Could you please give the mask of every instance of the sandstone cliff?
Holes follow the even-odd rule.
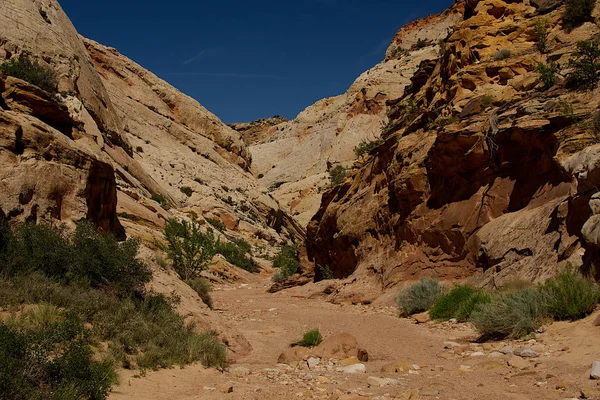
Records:
[[[264,142],[253,144],[250,148],[253,158],[252,172],[261,176],[261,182],[268,187],[272,187],[274,197],[305,227],[319,207],[321,195],[330,185],[328,171],[337,165],[351,167],[356,159],[353,149],[364,140],[372,140],[379,137],[383,126],[388,122],[386,102],[401,96],[422,61],[436,59],[439,51],[439,41],[447,37],[450,29],[461,16],[462,6],[459,5],[442,14],[418,21],[404,28],[394,40],[393,49],[401,47],[407,51],[389,51],[385,61],[359,76],[346,93],[335,97],[324,99],[307,108],[293,120],[268,128],[268,134],[263,134]],[[420,38],[426,40],[421,47],[417,46]]]
[[[597,202],[599,144],[590,129],[590,118],[598,106],[599,91],[575,91],[565,87],[564,78],[577,41],[592,38],[599,33],[597,25],[588,22],[568,33],[562,25],[563,3],[554,2],[543,10],[548,27],[548,54],[541,54],[536,48],[536,20],[542,12],[528,2],[519,1],[484,0],[466,2],[464,16],[452,27],[441,57],[422,62],[403,96],[396,100],[388,99],[390,123],[383,133],[384,142],[348,180],[325,194],[318,212],[308,226],[308,256],[317,264],[329,266],[335,277],[345,279],[333,294],[336,299],[351,298],[355,301],[372,301],[389,288],[422,275],[436,275],[445,279],[460,279],[474,276],[477,282],[491,286],[519,278],[538,280],[553,274],[558,267],[568,262],[589,270],[596,265],[598,243]],[[542,90],[537,65],[554,60],[560,67],[556,85],[548,91]],[[322,279],[321,270],[315,269],[315,280]],[[396,37],[393,47],[402,40]]]

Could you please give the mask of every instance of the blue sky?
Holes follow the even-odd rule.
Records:
[[[306,107],[323,98],[343,93],[360,74],[382,60],[386,49],[397,30],[406,23],[418,18],[441,11],[451,4],[452,0],[393,1],[379,0],[257,0],[253,1],[227,0],[174,0],[166,1],[144,0],[58,0],[80,33],[103,44],[113,47],[197,100],[227,123],[247,121],[278,114],[291,119]]]

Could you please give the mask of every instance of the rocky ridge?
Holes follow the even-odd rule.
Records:
[[[464,15],[452,28],[441,55],[436,59],[422,62],[403,96],[394,101],[388,101],[391,123],[383,133],[384,142],[347,181],[324,194],[320,209],[308,226],[308,254],[315,264],[327,265],[336,278],[344,279],[332,293],[334,299],[370,302],[392,287],[423,275],[436,275],[443,279],[461,279],[473,277],[476,282],[493,287],[514,279],[541,280],[553,274],[560,266],[569,263],[592,270],[597,261],[596,212],[597,159],[600,148],[585,122],[598,107],[598,91],[575,91],[564,86],[570,58],[578,41],[592,38],[599,33],[597,25],[589,22],[569,32],[562,25],[563,3],[556,1],[553,8],[543,10],[547,25],[548,54],[540,54],[536,48],[536,18],[542,17],[536,4],[519,1],[484,0],[465,2]],[[559,64],[558,85],[543,92],[537,65],[551,60]],[[315,280],[322,279],[320,270],[315,268]],[[598,17],[600,10],[598,4],[593,16]]]

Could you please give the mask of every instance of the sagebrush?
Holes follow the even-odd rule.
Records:
[[[302,342],[301,342],[303,346],[308,347],[312,347],[317,346],[321,343],[323,339],[319,329],[313,329],[313,330],[306,332],[303,336]]]
[[[400,295],[398,299],[398,303],[400,310],[403,315],[411,315],[417,313],[426,311],[430,309],[443,292],[443,288],[438,279],[434,278],[428,278],[422,277],[417,283],[404,290]]]

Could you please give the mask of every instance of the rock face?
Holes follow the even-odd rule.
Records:
[[[242,138],[247,145],[250,146],[266,142],[277,132],[277,128],[273,128],[278,125],[288,121],[287,119],[279,116],[275,116],[271,118],[267,118],[245,123],[235,123],[229,124],[229,127],[239,132]]]
[[[383,133],[384,142],[348,180],[323,195],[320,209],[308,226],[308,255],[316,265],[328,265],[335,278],[348,278],[333,296],[338,299],[351,296],[371,301],[384,291],[402,282],[433,274],[445,279],[456,279],[476,276],[479,281],[492,287],[517,278],[539,280],[552,275],[559,265],[569,262],[588,269],[595,264],[597,256],[597,226],[595,194],[600,180],[597,164],[599,146],[584,125],[575,122],[589,118],[598,106],[598,91],[573,91],[564,87],[564,76],[558,76],[557,85],[547,91],[542,91],[536,67],[540,61],[554,60],[566,68],[577,41],[593,37],[599,30],[594,24],[585,24],[569,33],[564,32],[560,21],[564,5],[547,13],[549,54],[541,55],[535,48],[535,18],[539,10],[521,1],[484,0],[469,2],[461,19],[455,23],[439,58],[421,63],[404,94],[395,100],[387,99],[391,124]],[[494,55],[501,49],[510,49],[510,56],[501,60]],[[321,280],[320,269],[315,268],[315,280]]]
[[[447,37],[449,28],[462,17],[462,6],[458,5],[445,14],[441,14],[413,24],[401,31],[394,41],[394,49],[401,45],[413,50],[406,52],[388,52],[386,60],[360,76],[343,95],[322,100],[304,110],[294,120],[274,126],[267,126],[267,131],[261,134],[263,140],[250,146],[253,159],[252,170],[266,187],[272,187],[273,196],[305,227],[319,207],[321,197],[330,185],[328,172],[337,165],[351,168],[356,158],[353,149],[364,140],[370,141],[379,137],[382,128],[388,121],[386,103],[401,96],[421,63],[427,60],[435,60],[439,52],[439,40]],[[427,38],[427,46],[416,48],[417,38]]]

